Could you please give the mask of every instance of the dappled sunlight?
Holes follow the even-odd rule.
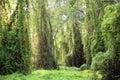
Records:
[[[0,0],[0,80],[120,80],[120,22],[120,0]]]

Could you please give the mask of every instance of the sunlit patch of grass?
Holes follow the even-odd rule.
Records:
[[[69,69],[65,70],[38,70],[34,71],[30,74],[25,76],[25,75],[15,73],[10,75],[2,76],[0,76],[0,80],[97,80],[95,79],[99,80],[101,80],[96,77],[99,76],[100,78],[100,74],[98,73],[94,73],[93,71],[89,70],[80,71],[76,70],[73,68],[74,69],[70,68],[72,69],[67,70]]]
[[[82,71],[82,74],[85,74],[81,76],[85,77],[88,77],[93,75],[93,72],[89,70],[84,70],[86,71]]]

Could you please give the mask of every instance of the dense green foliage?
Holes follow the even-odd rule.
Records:
[[[41,17],[39,19],[37,18],[35,18],[35,21],[38,23],[33,23],[37,26],[33,26],[37,28],[39,32],[38,33],[37,31],[38,37],[39,43],[38,41],[39,46],[38,51],[36,64],[36,68],[42,68],[49,69],[53,69],[57,68],[57,64],[54,58],[54,54],[53,50],[54,46],[53,34],[52,29],[52,25],[49,13],[49,12],[50,11],[45,8],[49,6],[45,5],[49,2],[47,0],[37,1],[37,0],[34,2],[36,3],[32,5],[36,7],[41,10],[37,10],[39,11],[34,10],[36,14],[35,16],[37,16],[39,13],[39,16],[37,17]]]
[[[105,79],[109,78],[107,79],[117,78],[117,75],[119,78],[120,72],[119,68],[120,66],[120,56],[119,51],[120,53],[119,49],[120,51],[119,47],[120,48],[119,42],[120,40],[119,36],[120,34],[120,30],[119,25],[120,27],[120,20],[119,22],[120,16],[120,5],[119,4],[113,5],[112,5],[105,8],[105,13],[103,21],[101,25],[102,34],[105,44],[104,42],[106,50],[106,51],[107,52],[103,53],[102,52],[97,54],[93,61],[93,65],[91,66],[94,66],[95,69],[99,70],[104,73],[106,73],[105,75],[109,76]]]
[[[6,22],[7,26],[4,24],[3,23],[3,27],[6,29],[2,31],[1,36],[1,44],[0,42],[1,46],[0,53],[1,53],[0,58],[0,74],[8,74],[18,71],[16,72],[21,72],[25,74],[29,73],[30,71],[30,48],[29,43],[28,28],[28,24],[27,17],[28,15],[24,13],[24,8],[23,10],[24,5],[29,5],[20,1],[22,0],[18,0],[17,5],[18,3],[17,8],[17,10],[18,16],[16,20],[17,20],[19,21],[15,24],[17,25],[12,26],[12,25],[14,22],[7,23]],[[5,5],[9,3],[4,3]],[[1,18],[4,20],[4,17]],[[12,18],[14,17],[12,16],[11,16]],[[13,21],[15,21],[14,19]],[[13,28],[14,27],[16,28]]]
[[[102,52],[104,52],[105,47],[104,49],[104,47],[103,40],[101,36],[102,36],[100,28],[101,24],[101,22],[103,15],[103,11],[104,7],[103,3],[99,0],[98,1],[86,0],[85,3],[87,7],[85,13],[86,11],[85,18],[84,23],[86,23],[82,26],[84,26],[83,31],[83,38],[82,36],[83,40],[84,50],[86,59],[86,63],[89,67],[91,65],[92,61],[92,59],[95,55],[96,54],[101,51]]]
[[[120,27],[120,4],[118,0],[2,0],[0,3],[0,76],[0,80],[32,80],[61,80],[59,79],[68,80],[119,80],[120,78]],[[42,69],[48,69],[46,70],[40,70]],[[55,68],[57,70],[51,70]],[[34,69],[35,71],[30,72]]]

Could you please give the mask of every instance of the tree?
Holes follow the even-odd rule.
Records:
[[[17,3],[14,3],[17,5],[15,10],[15,14],[13,11],[14,16],[12,15],[10,21],[9,20],[5,23],[3,23],[4,30],[2,34],[2,42],[1,40],[2,49],[0,59],[0,65],[2,68],[0,70],[0,74],[7,74],[15,72],[20,72],[24,74],[26,74],[30,72],[30,47],[29,43],[28,26],[28,17],[26,16],[29,16],[25,13],[26,9],[25,11],[24,7],[29,5],[27,0],[25,2],[22,0],[17,0]],[[1,17],[4,18],[4,16]]]
[[[99,0],[98,1],[86,0],[85,3],[86,8],[85,11],[85,19],[83,31],[84,33],[83,32],[83,37],[82,37],[83,39],[84,51],[86,59],[86,63],[90,68],[91,62],[92,64],[92,59],[95,55],[96,54],[101,51],[102,52],[106,51],[105,50],[105,47],[103,43],[104,43],[104,42],[101,37],[102,36],[100,26],[101,26],[101,22],[103,17],[103,11],[104,7],[103,3]]]
[[[35,4],[38,9],[40,9],[38,10],[40,11],[36,10],[36,15],[37,15],[39,16],[36,16],[40,18],[36,18],[37,23],[38,22],[36,26],[39,32],[38,31],[39,41],[39,54],[37,56],[37,60],[36,65],[37,63],[36,67],[39,68],[52,69],[57,68],[57,64],[54,58],[54,54],[52,49],[54,45],[52,26],[51,19],[50,21],[49,11],[46,9],[47,5],[47,0],[42,0],[38,1],[37,0],[35,1],[34,1],[36,4],[36,1],[39,3],[37,5]]]
[[[105,13],[102,24],[101,23],[102,37],[103,38],[105,43],[104,42],[106,49],[104,53],[100,53],[95,56],[92,65],[93,66],[95,70],[99,70],[103,75],[103,80],[107,80],[112,79],[117,80],[119,78],[120,72],[119,68],[120,66],[120,59],[119,61],[120,57],[119,50],[120,45],[117,43],[119,43],[119,39],[120,39],[118,35],[119,35],[119,30],[120,30],[118,26],[120,24],[119,20],[120,16],[116,16],[118,15],[120,10],[119,8],[120,8],[119,4],[114,4],[116,5],[110,5],[105,8]]]

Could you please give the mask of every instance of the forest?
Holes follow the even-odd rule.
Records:
[[[0,80],[120,80],[120,0],[0,0]]]

